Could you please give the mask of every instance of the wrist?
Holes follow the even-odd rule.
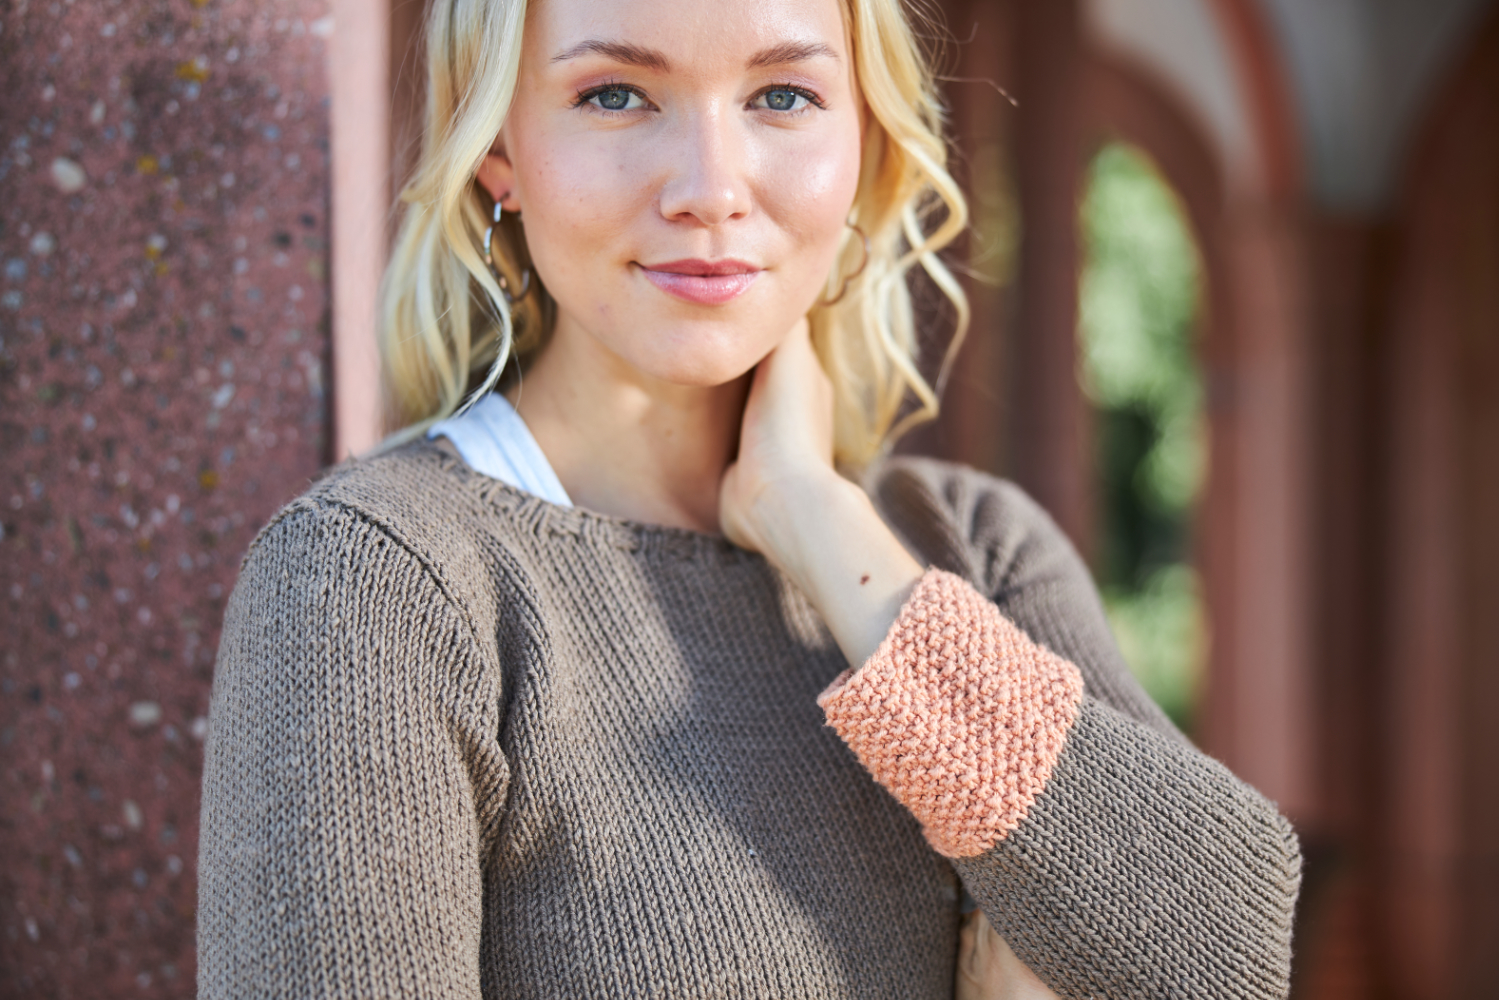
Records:
[[[809,580],[809,571],[819,548],[818,541],[827,538],[832,527],[866,515],[877,518],[868,497],[859,486],[840,476],[831,466],[777,477],[766,484],[748,510],[747,527],[761,553],[806,591]]]
[[[787,575],[823,617],[852,666],[858,667],[873,653],[924,570],[883,522],[868,495],[857,485],[838,476],[830,468],[828,475],[789,480],[764,495],[756,516],[762,553]]]

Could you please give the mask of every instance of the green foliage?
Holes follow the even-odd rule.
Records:
[[[1124,657],[1144,688],[1181,729],[1190,730],[1209,638],[1198,573],[1188,564],[1176,563],[1155,570],[1141,588],[1103,587],[1102,594],[1109,620]]]
[[[1190,517],[1204,479],[1207,461],[1203,393],[1192,336],[1202,294],[1199,258],[1180,202],[1144,155],[1117,142],[1102,149],[1090,167],[1080,216],[1086,257],[1080,285],[1081,385],[1095,409],[1101,528],[1096,573],[1112,623],[1126,657],[1144,686],[1180,725],[1187,726],[1206,654],[1206,627],[1198,579],[1190,564]]]

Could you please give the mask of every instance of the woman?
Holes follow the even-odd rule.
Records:
[[[963,311],[961,294],[933,254],[963,226],[963,205],[946,172],[931,81],[897,0],[541,0],[437,0],[429,24],[429,128],[386,286],[384,349],[405,445],[338,469],[278,515],[253,544],[225,618],[206,761],[200,870],[200,991],[205,995],[937,997],[960,996],[1284,996],[1299,859],[1293,834],[1273,807],[1179,737],[1122,668],[1083,567],[1046,517],[1010,485],[932,461],[880,459],[909,400],[925,416],[934,398],[915,370],[906,271],[920,265]]]

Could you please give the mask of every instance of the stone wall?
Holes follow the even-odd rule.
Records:
[[[328,90],[323,53],[333,23],[319,0],[11,0],[0,8],[0,586],[0,993],[6,996],[108,997],[193,996],[196,841],[202,744],[220,617],[242,555],[258,526],[307,484],[326,456]]]

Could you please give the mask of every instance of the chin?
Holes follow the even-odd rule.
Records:
[[[653,337],[650,343],[629,345],[620,353],[628,363],[646,375],[674,385],[697,388],[710,388],[730,383],[749,373],[776,345],[781,338],[767,335],[763,330],[748,331],[713,323],[679,323],[664,336]]]
[[[752,370],[768,351],[751,358],[727,358],[711,352],[694,352],[699,356],[681,356],[645,360],[634,367],[652,378],[677,386],[696,388],[712,388],[734,382]]]

